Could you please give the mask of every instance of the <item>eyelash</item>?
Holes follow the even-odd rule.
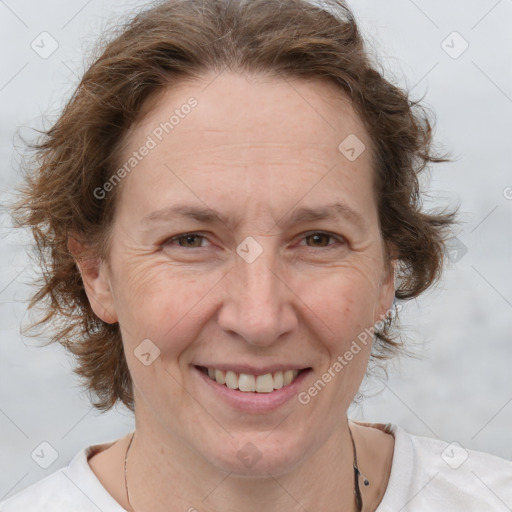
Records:
[[[341,244],[345,244],[346,242],[344,238],[338,235],[335,235],[331,233],[322,231],[311,231],[313,232],[308,232],[303,235],[302,239],[306,239],[315,235],[327,236],[328,238],[336,240]],[[164,246],[170,245],[171,243],[183,238],[194,236],[195,237],[199,237],[204,239],[208,238],[200,232],[190,232],[174,236],[163,243]],[[331,248],[335,244],[330,244],[324,247],[307,247],[313,249],[324,249]],[[190,248],[179,246],[178,247],[185,249],[202,249],[205,247],[194,247]]]

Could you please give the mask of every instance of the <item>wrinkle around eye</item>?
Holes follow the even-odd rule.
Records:
[[[282,259],[292,264],[302,264],[325,265],[339,263],[356,254],[353,250],[351,241],[341,234],[319,230],[303,232],[294,236],[278,251]],[[226,248],[222,243],[212,239],[212,234],[201,232],[186,232],[165,238],[159,246],[158,252],[166,259],[177,263],[208,264],[218,264],[227,259],[242,257],[235,246]],[[181,246],[177,244],[181,240],[186,240],[187,235],[197,237],[202,246]],[[315,235],[325,237],[327,245],[320,246],[307,245],[309,239]]]

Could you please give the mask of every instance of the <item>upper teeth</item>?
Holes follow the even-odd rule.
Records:
[[[247,392],[254,392],[267,393],[281,388],[291,383],[298,374],[300,370],[293,370],[279,371],[258,376],[242,373],[239,374],[232,371],[225,371],[217,369],[207,368],[209,377],[215,380],[220,384],[224,384],[231,389]]]

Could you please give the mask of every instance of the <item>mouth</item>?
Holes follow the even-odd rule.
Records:
[[[215,382],[232,390],[237,390],[246,393],[270,393],[290,385],[303,373],[312,369],[311,367],[300,369],[295,369],[281,370],[261,375],[257,375],[246,373],[239,373],[234,371],[211,368],[197,365],[194,367],[203,373]]]

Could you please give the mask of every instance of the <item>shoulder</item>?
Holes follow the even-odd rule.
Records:
[[[66,479],[65,467],[48,476],[24,489],[5,501],[0,503],[0,512],[30,512],[51,511],[57,512],[74,511],[78,502],[79,505],[81,500],[77,493],[80,492],[67,477]]]
[[[98,512],[98,510],[108,510],[114,512],[124,512],[123,508],[111,497],[96,477],[88,463],[88,458],[99,450],[112,445],[112,440],[102,444],[93,445],[83,449],[77,453],[68,465],[27,487],[13,496],[0,503],[0,512]]]
[[[512,507],[512,462],[489,454],[466,449],[458,443],[444,441],[427,437],[412,435],[395,425],[386,425],[395,438],[395,447],[390,478],[387,490],[377,512],[385,512],[399,509],[403,512],[448,510],[469,512],[473,511],[509,509]]]

